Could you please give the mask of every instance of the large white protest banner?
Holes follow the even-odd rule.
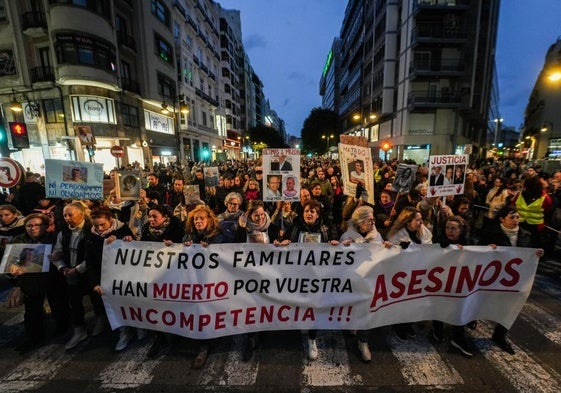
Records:
[[[103,299],[112,328],[132,326],[157,330],[194,338],[209,338],[255,331],[305,329],[364,329],[404,322],[428,320],[439,320],[457,325],[480,319],[493,320],[507,327],[511,326],[530,293],[538,261],[535,250],[530,248],[467,246],[461,250],[451,247],[444,249],[437,245],[411,245],[406,251],[397,247],[386,249],[378,245],[359,244],[332,246],[321,244],[292,244],[287,247],[251,244],[195,245],[188,247],[178,244],[166,247],[161,243],[116,241],[104,246],[102,274]]]
[[[46,180],[45,182],[47,198],[82,199],[99,200],[103,199],[103,164],[49,159],[45,159],[45,164]]]

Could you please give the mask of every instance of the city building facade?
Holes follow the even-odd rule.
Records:
[[[544,65],[536,81],[525,110],[524,125],[521,142],[526,158],[534,160],[546,158],[551,159],[561,159],[561,41],[560,37],[549,48],[546,54]]]
[[[264,100],[263,85],[253,69],[243,48],[239,10],[225,10],[213,0],[97,0],[93,1],[57,0],[0,0],[0,85],[1,123],[5,129],[11,121],[27,124],[30,148],[15,148],[9,139],[4,145],[0,140],[2,156],[9,155],[34,172],[44,173],[44,159],[55,159],[89,161],[104,164],[105,171],[132,163],[150,168],[155,163],[222,160],[250,156],[244,149],[244,132],[252,124],[260,124],[269,113],[262,112]],[[124,148],[124,157],[115,157],[110,153],[113,146]],[[84,134],[90,135],[91,141],[79,138]]]
[[[334,78],[339,85],[340,104],[338,110],[341,132],[367,137],[375,155],[383,158],[382,144],[389,143],[391,147],[387,157],[413,160],[419,163],[427,162],[429,155],[462,153],[469,145],[477,157],[486,144],[491,88],[495,71],[494,54],[496,42],[499,0],[407,0],[397,1],[375,0],[349,0],[340,32],[341,47],[339,76]]]

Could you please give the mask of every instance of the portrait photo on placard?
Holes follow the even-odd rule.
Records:
[[[87,183],[87,168],[82,167],[66,166],[62,167],[63,172],[62,177],[63,181],[69,182],[80,183]]]
[[[34,273],[45,272],[49,270],[49,263],[48,255],[50,254],[52,246],[48,244],[32,244],[19,243],[15,244],[7,244],[0,266],[0,273],[5,274],[17,275],[27,273]]]
[[[140,198],[140,193],[141,183],[140,176],[138,171],[121,171],[118,176],[119,182],[119,186],[120,198],[124,200],[135,200]]]

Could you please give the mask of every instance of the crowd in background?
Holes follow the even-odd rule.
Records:
[[[23,184],[3,195],[0,207],[0,233],[3,243],[40,243],[53,245],[49,273],[24,273],[14,270],[10,276],[15,288],[8,301],[15,306],[21,298],[25,307],[25,339],[15,347],[18,351],[25,352],[36,347],[45,339],[44,300],[46,296],[56,325],[53,335],[70,335],[64,347],[70,351],[88,337],[100,334],[108,327],[101,297],[103,293],[100,283],[103,243],[115,239],[182,243],[186,245],[241,242],[286,245],[292,242],[316,241],[335,245],[340,244],[375,242],[387,247],[437,243],[443,247],[480,244],[535,247],[540,255],[553,256],[561,222],[561,171],[549,174],[537,166],[514,160],[473,163],[466,172],[464,194],[439,198],[428,196],[428,168],[420,166],[408,192],[396,193],[393,184],[398,164],[397,160],[373,162],[373,181],[375,190],[375,202],[372,206],[363,196],[360,183],[355,195],[345,195],[338,160],[302,157],[299,182],[300,202],[263,202],[264,183],[262,162],[258,160],[236,161],[211,164],[219,168],[218,185],[209,187],[205,182],[205,163],[156,165],[149,171],[138,168],[144,185],[137,200],[121,200],[117,191],[113,189],[104,201],[81,200],[77,201],[46,198],[42,177],[29,171]],[[440,343],[446,339],[446,332],[451,331],[451,345],[466,356],[473,356],[473,347],[464,334],[464,326],[446,327],[442,322],[432,321],[432,338]],[[122,351],[133,338],[144,339],[150,332],[125,327],[119,329],[115,350]],[[164,347],[172,345],[181,338],[158,332],[151,332],[154,337],[148,356],[158,356]],[[243,335],[242,361],[249,361],[259,344],[259,334]],[[398,340],[412,340],[417,333],[414,323],[391,326]],[[370,362],[371,354],[368,345],[368,331],[355,332],[361,359]],[[202,368],[213,344],[212,340],[201,340],[193,367]],[[493,336],[495,343],[508,353],[515,353],[506,337],[507,329],[498,325]],[[307,332],[307,354],[310,361],[317,358],[317,330]],[[85,296],[89,297],[95,316],[92,326],[87,330],[83,301]],[[185,197],[184,188],[186,184],[199,185],[199,197]],[[475,328],[475,321],[467,326]]]

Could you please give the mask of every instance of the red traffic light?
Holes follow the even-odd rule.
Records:
[[[391,144],[388,142],[383,142],[381,146],[381,149],[385,152],[389,151],[391,148]]]
[[[13,148],[18,149],[29,148],[29,141],[26,124],[22,122],[10,122],[9,124],[10,132],[12,143]]]
[[[11,123],[10,124],[10,128],[12,133],[19,136],[27,134],[26,124],[25,123],[13,122]]]

